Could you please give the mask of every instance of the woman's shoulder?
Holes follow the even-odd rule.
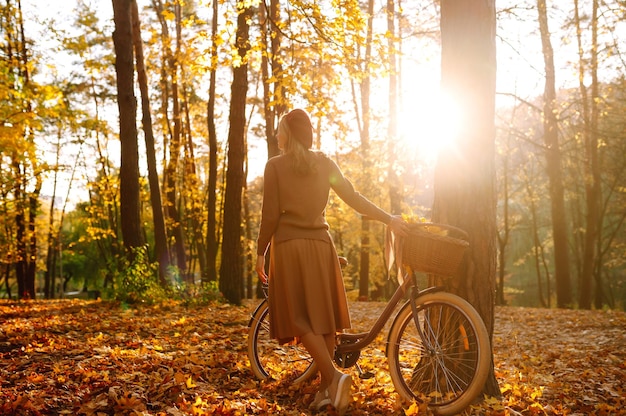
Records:
[[[267,161],[267,163],[276,163],[281,160],[285,158],[285,154],[281,154],[283,153],[270,157]]]
[[[268,159],[266,163],[266,166],[278,166],[285,163],[286,161],[286,155],[282,154],[279,154]]]
[[[311,152],[316,160],[316,161],[325,165],[325,166],[334,164],[334,163],[330,157],[323,152],[321,151],[313,151]]]
[[[315,152],[316,157],[319,162],[319,166],[320,165],[323,167],[324,171],[328,171],[332,172],[338,170],[338,166],[335,161],[326,154],[320,151],[321,152]]]

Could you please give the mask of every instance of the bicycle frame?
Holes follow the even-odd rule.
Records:
[[[368,332],[356,333],[342,333],[337,336],[339,342],[336,348],[336,356],[349,353],[359,352],[374,341],[392,315],[394,310],[409,290],[413,289],[414,294],[408,299],[412,304],[414,311],[416,306],[415,301],[419,295],[444,290],[440,287],[430,287],[424,290],[419,290],[414,273],[410,278],[406,279],[404,283],[397,288],[392,297],[387,303],[384,309]]]

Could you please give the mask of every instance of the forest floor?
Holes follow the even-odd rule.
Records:
[[[31,415],[233,415],[266,414],[306,415],[318,382],[313,380],[297,388],[281,381],[257,382],[250,369],[246,353],[247,326],[254,303],[239,307],[217,304],[205,307],[189,308],[173,303],[150,307],[130,308],[111,302],[74,300],[17,302],[0,300],[0,414]],[[465,412],[469,415],[626,415],[626,313],[614,311],[553,310],[510,307],[497,307],[494,335],[494,355],[496,376],[502,393],[501,399],[488,398]],[[429,415],[427,410],[403,405],[394,390],[384,357],[384,334],[370,347],[361,354],[360,365],[375,370],[375,377],[362,380],[356,377],[348,415]],[[350,304],[354,329],[366,329],[385,304],[372,302],[355,302]]]

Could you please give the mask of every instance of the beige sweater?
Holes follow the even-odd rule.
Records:
[[[325,211],[331,187],[339,197],[359,213],[387,224],[391,221],[391,216],[357,192],[349,180],[345,178],[337,165],[323,153],[314,153],[317,160],[317,172],[304,176],[299,176],[292,172],[290,155],[282,155],[271,158],[266,165],[264,175],[264,189],[261,224],[257,241],[257,255],[264,255],[272,239],[275,244],[292,239],[315,239],[330,241],[329,226],[325,218]]]

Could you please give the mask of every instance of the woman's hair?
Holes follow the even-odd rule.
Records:
[[[295,109],[283,116],[280,121],[278,127],[278,132],[287,138],[285,145],[284,153],[292,156],[292,167],[295,173],[299,175],[306,175],[315,171],[315,161],[314,154],[310,150],[312,143],[313,134],[311,121],[307,113],[303,110],[299,109]]]

